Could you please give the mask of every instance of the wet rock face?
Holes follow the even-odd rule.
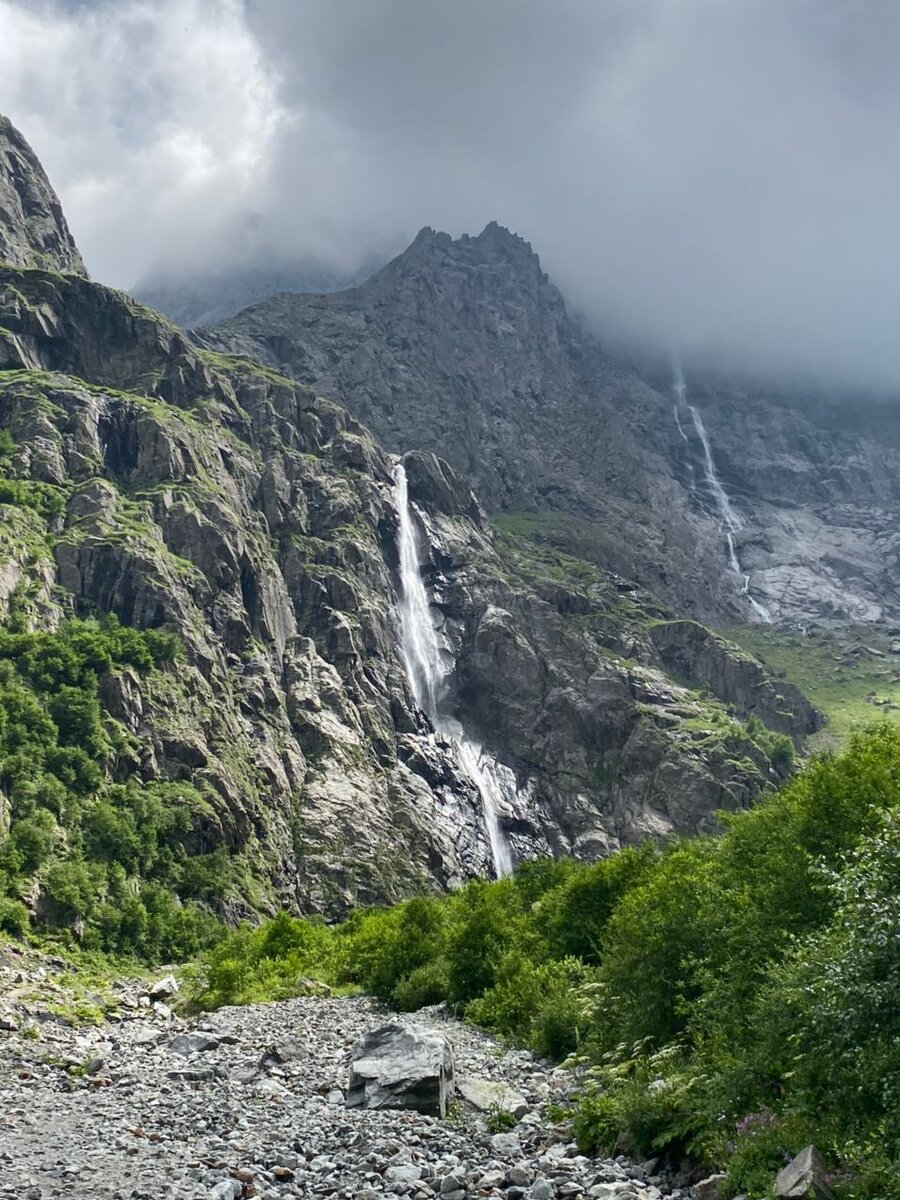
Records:
[[[0,261],[24,267],[40,267],[48,270],[85,274],[85,268],[65,220],[60,203],[31,147],[8,119],[0,115]]]

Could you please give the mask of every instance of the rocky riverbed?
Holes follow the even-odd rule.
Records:
[[[282,1002],[223,1009],[190,1023],[174,1014],[165,1000],[150,1001],[133,982],[119,985],[120,1009],[101,1025],[84,1028],[26,997],[29,985],[51,983],[44,968],[16,973],[8,968],[0,997],[0,1195],[32,1200],[61,1196],[131,1200],[236,1200],[240,1197],[332,1196],[357,1200],[377,1196],[456,1200],[482,1195],[518,1200],[589,1197],[599,1200],[654,1200],[661,1195],[686,1196],[653,1174],[653,1166],[580,1156],[565,1125],[554,1124],[555,1106],[564,1106],[577,1083],[571,1072],[542,1063],[432,1009],[412,1015],[411,1024],[443,1032],[453,1043],[458,1083],[479,1101],[499,1084],[518,1120],[512,1129],[492,1134],[490,1115],[459,1095],[445,1120],[405,1111],[347,1109],[344,1103],[351,1049],[362,1035],[384,1023],[390,1014],[367,998],[306,997]]]

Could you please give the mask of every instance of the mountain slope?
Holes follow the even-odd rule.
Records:
[[[134,882],[123,878],[115,829],[151,795],[166,806],[170,842],[157,844],[153,882],[188,897],[202,857],[205,901],[229,916],[283,906],[333,914],[491,872],[491,858],[481,795],[451,742],[436,735],[414,702],[398,640],[398,512],[393,460],[348,412],[266,366],[202,349],[155,313],[79,274],[0,266],[0,611],[10,635],[0,653],[16,665],[15,704],[44,705],[42,771],[16,755],[15,724],[0,702],[0,824],[14,850],[40,809],[41,854],[11,859],[7,885],[34,915],[103,923]],[[432,454],[405,459],[422,564],[445,653],[454,715],[514,780],[498,815],[516,856],[571,852],[589,858],[646,835],[711,828],[716,809],[743,807],[787,770],[784,734],[801,743],[818,718],[799,693],[773,679],[750,657],[583,560],[546,553],[513,532],[495,536],[467,484]],[[36,663],[42,654],[65,664],[67,637],[79,645],[96,703],[88,732],[66,715],[65,694]],[[89,646],[107,619],[174,638],[178,654],[96,655]],[[64,765],[90,745],[90,763],[74,808],[59,801],[69,785]],[[63,644],[30,642],[40,630],[58,630]]]
[[[764,610],[781,622],[900,620],[896,527],[900,512],[895,420],[886,438],[880,424],[837,422],[823,403],[786,391],[711,377],[689,378],[687,392],[677,404],[671,378],[648,379],[611,357],[573,320],[527,244],[493,223],[478,236],[457,239],[425,228],[403,254],[359,287],[330,296],[275,296],[203,335],[205,343],[256,354],[349,408],[393,450],[425,449],[441,454],[470,480],[490,510],[565,514],[560,531],[580,521],[578,540],[601,565],[652,588],[657,597],[698,619],[727,623],[758,620]],[[709,475],[710,465],[731,497],[736,559],[727,546],[728,526]]]
[[[383,264],[383,259],[370,261],[356,271],[339,270],[314,259],[287,260],[263,255],[251,265],[238,264],[223,268],[195,268],[181,272],[166,267],[147,273],[130,291],[141,302],[165,315],[176,324],[185,329],[213,324],[236,314],[244,308],[280,292],[311,293],[327,293],[352,286],[370,275]]]

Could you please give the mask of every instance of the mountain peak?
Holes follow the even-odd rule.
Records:
[[[0,261],[21,267],[38,267],[65,273],[87,274],[82,259],[66,222],[61,205],[37,157],[27,141],[9,119],[0,114]]]

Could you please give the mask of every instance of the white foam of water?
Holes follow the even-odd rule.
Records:
[[[485,828],[491,849],[495,873],[500,878],[512,871],[511,849],[500,824],[498,813],[504,802],[514,798],[516,789],[514,774],[467,736],[461,723],[445,710],[447,670],[442,644],[433,619],[428,594],[422,576],[416,528],[408,493],[408,482],[404,465],[398,464],[394,472],[394,500],[399,519],[398,544],[401,591],[399,609],[401,633],[401,652],[412,692],[418,706],[426,712],[436,732],[450,739],[461,769],[475,785],[481,797]]]
[[[732,505],[730,499],[717,474],[709,437],[698,409],[686,401],[686,387],[680,363],[674,365],[675,420],[684,441],[690,443],[679,419],[679,407],[684,404],[690,414],[693,426],[702,448],[704,476],[708,488],[714,500],[725,535],[729,568],[742,578],[741,595],[746,596],[753,610],[763,623],[771,623],[772,619],[770,611],[750,594],[750,576],[742,570],[736,549],[735,534],[744,527],[744,522]]]

